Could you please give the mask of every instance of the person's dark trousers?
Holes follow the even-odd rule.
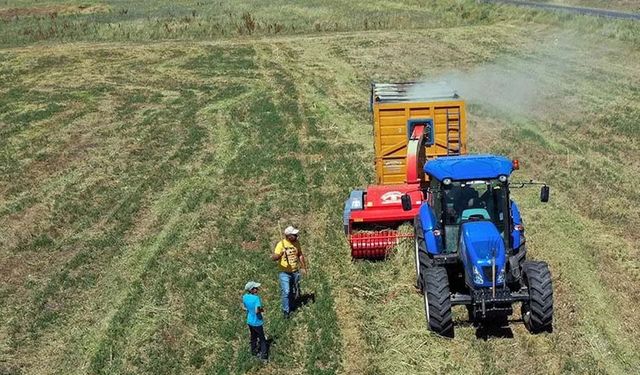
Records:
[[[265,336],[263,326],[254,326],[248,325],[250,333],[250,341],[251,351],[253,355],[259,355],[259,358],[266,359],[267,355],[267,345]]]

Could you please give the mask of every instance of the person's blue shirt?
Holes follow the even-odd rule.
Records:
[[[243,303],[247,311],[247,324],[251,326],[262,326],[263,324],[262,314],[257,312],[258,308],[262,307],[261,298],[257,295],[247,293],[243,295]]]

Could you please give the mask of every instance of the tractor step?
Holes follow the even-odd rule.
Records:
[[[457,253],[448,253],[446,254],[441,254],[433,255],[433,259],[434,265],[439,266],[446,266],[448,265],[460,263],[460,259]]]
[[[466,294],[458,293],[453,293],[450,298],[451,300],[451,304],[454,305],[467,305],[472,304],[473,301],[470,295]]]

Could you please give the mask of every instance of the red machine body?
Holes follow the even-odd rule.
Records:
[[[404,238],[413,238],[413,233],[399,233],[397,227],[403,223],[412,221],[417,214],[424,198],[421,188],[422,176],[418,160],[423,159],[419,154],[424,142],[425,124],[417,124],[411,129],[407,149],[407,155],[406,184],[388,185],[370,185],[366,191],[354,191],[346,204],[345,211],[345,229],[351,249],[352,258],[380,259],[386,257],[390,249],[397,245],[398,241]],[[407,194],[411,197],[412,209],[408,211],[403,210],[401,200],[403,194]],[[353,231],[357,226],[358,232]]]
[[[385,257],[390,249],[394,247],[401,238],[413,238],[413,233],[399,233],[396,227],[405,222],[411,222],[416,215],[423,200],[422,193],[417,189],[418,185],[414,184],[406,184],[402,185],[370,185],[363,194],[363,209],[351,210],[347,231],[352,257],[372,259]],[[402,194],[410,194],[413,208],[409,211],[403,211],[401,200]],[[358,227],[361,231],[353,232],[354,227]]]

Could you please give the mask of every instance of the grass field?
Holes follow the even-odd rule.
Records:
[[[632,228],[640,227],[640,24],[477,4],[473,1],[334,1],[212,2],[44,2],[0,0],[0,307],[0,374],[238,373],[391,374],[438,373],[483,374],[557,373],[630,374],[640,368],[640,295],[640,236]],[[451,75],[476,85],[469,93],[470,149],[520,158],[519,178],[547,180],[552,186],[552,202],[541,206],[533,189],[514,192],[524,214],[531,257],[548,261],[554,277],[555,333],[533,336],[516,320],[508,332],[479,332],[465,321],[464,310],[455,310],[457,338],[447,341],[426,332],[421,297],[414,292],[412,245],[404,243],[386,263],[351,262],[341,228],[342,204],[350,189],[373,182],[371,120],[368,111],[368,82],[443,77]],[[302,285],[317,298],[286,322],[280,317],[276,271],[268,256],[286,222],[300,225],[312,272]],[[274,339],[271,362],[264,367],[250,357],[239,297],[247,279],[262,281],[267,310],[266,333]],[[531,92],[516,103],[491,91],[490,80],[507,92]]]

